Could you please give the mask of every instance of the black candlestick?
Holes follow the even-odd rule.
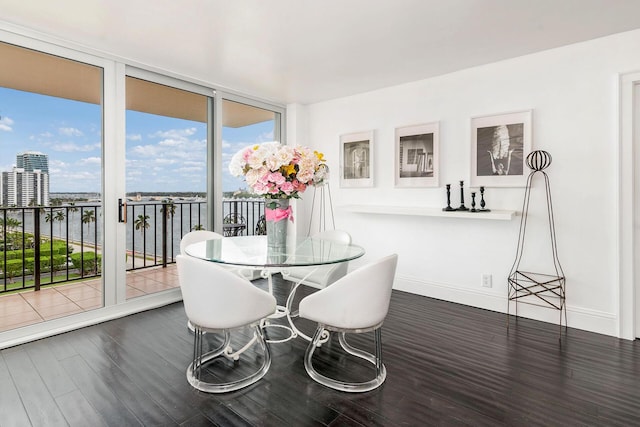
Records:
[[[476,204],[475,200],[476,194],[476,192],[471,192],[472,201],[471,204],[471,208],[470,212],[477,212],[479,211],[475,209]]]
[[[490,209],[485,209],[485,204],[484,195],[485,187],[481,186],[480,189],[481,200],[480,201],[480,209],[477,211],[486,212],[490,212]]]
[[[446,184],[446,190],[447,202],[447,206],[441,210],[446,211],[455,211],[456,209],[451,207],[450,202],[450,189],[451,185],[450,184]]]
[[[461,203],[459,208],[456,209],[459,211],[468,211],[469,209],[465,207],[464,202],[464,196],[463,185],[464,181],[460,181],[460,199]]]

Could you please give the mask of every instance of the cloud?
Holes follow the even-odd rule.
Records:
[[[204,169],[205,168],[194,166],[190,167],[183,167],[175,169],[176,172],[183,173],[202,172]]]
[[[65,152],[69,153],[70,152],[86,152],[95,150],[100,148],[100,144],[91,144],[79,145],[74,143],[68,142],[70,143],[60,143],[51,145],[51,149],[54,151]]]
[[[132,141],[141,141],[142,139],[142,138],[141,134],[128,134],[130,135],[126,135],[126,139]]]
[[[197,128],[191,127],[192,128],[180,129],[172,129],[164,131],[157,131],[150,136],[158,138],[163,138],[182,139],[193,135],[197,132]]]
[[[184,140],[168,139],[164,139],[157,144],[161,146],[173,147],[182,145],[186,142]]]
[[[204,167],[206,162],[202,161],[185,161],[184,160],[183,165],[188,166],[193,166]]]
[[[157,164],[164,165],[168,165],[177,163],[177,160],[173,159],[161,158],[157,158],[159,159],[155,159],[155,161]]]
[[[141,146],[136,146],[132,149],[132,153],[133,153],[140,156],[147,157],[154,157],[158,155],[158,147],[154,145],[139,145]]]
[[[101,165],[102,161],[100,157],[90,157],[82,159],[78,162],[81,164],[96,164]]]
[[[0,131],[5,131],[10,132],[13,130],[12,126],[15,122],[10,118],[5,116],[1,116],[3,117],[0,117]]]
[[[84,134],[79,129],[71,127],[62,127],[58,129],[59,134],[66,136],[83,136]]]

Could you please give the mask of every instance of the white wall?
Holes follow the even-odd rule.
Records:
[[[617,334],[618,288],[617,223],[618,73],[640,69],[640,31],[634,31],[381,90],[297,108],[298,116],[308,122],[308,138],[298,128],[297,137],[325,153],[332,171],[331,184],[337,227],[349,230],[355,242],[367,248],[367,255],[353,266],[392,252],[400,254],[396,289],[498,311],[506,311],[507,276],[514,260],[520,217],[509,221],[380,215],[345,212],[339,206],[359,204],[444,207],[445,201],[444,184],[450,183],[455,190],[460,179],[469,182],[470,156],[470,117],[533,109],[533,149],[548,150],[554,161],[548,170],[553,196],[559,257],[567,279],[568,326],[613,335]],[[440,188],[394,189],[394,131],[395,127],[440,121]],[[375,187],[362,189],[340,189],[339,184],[339,134],[375,130]],[[535,184],[529,214],[530,231],[527,235],[526,264],[536,271],[549,271],[549,251],[542,183],[539,179]],[[487,188],[486,197],[489,208],[521,210],[524,188]],[[519,304],[519,315],[558,323],[558,311]],[[482,288],[480,284],[481,273],[493,274],[493,288]],[[307,232],[308,218],[298,215],[299,231]],[[303,202],[308,213],[313,192],[306,192]],[[452,192],[452,205],[459,204],[458,190]],[[466,205],[471,201],[467,191]]]

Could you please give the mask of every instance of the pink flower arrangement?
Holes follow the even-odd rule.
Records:
[[[308,186],[321,183],[326,177],[327,170],[323,154],[306,147],[283,145],[277,142],[268,142],[242,149],[235,154],[230,162],[229,169],[232,175],[237,176],[244,175],[247,183],[252,192],[258,195],[273,199],[288,198],[299,198],[299,194],[304,192]]]

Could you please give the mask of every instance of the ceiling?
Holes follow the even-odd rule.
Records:
[[[308,104],[427,78],[467,68],[629,30],[640,28],[640,0],[247,0],[186,0],[172,1],[142,0],[32,0],[28,1],[0,0],[1,21],[42,33],[141,65],[165,70],[224,89],[229,89],[275,102]]]

